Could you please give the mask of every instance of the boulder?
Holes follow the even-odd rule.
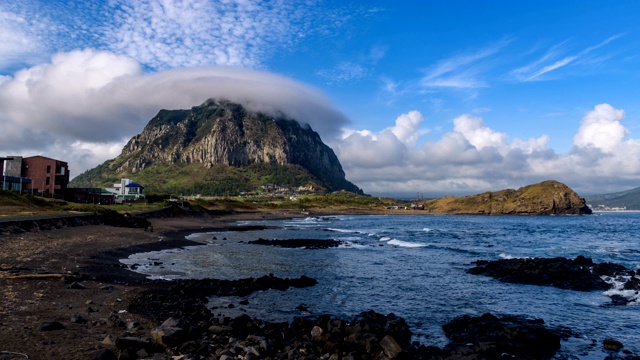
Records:
[[[615,339],[611,338],[608,338],[603,341],[603,347],[605,350],[617,352],[621,350],[624,346],[621,342]]]
[[[551,358],[560,347],[560,341],[563,334],[560,330],[549,329],[544,326],[544,321],[540,319],[531,319],[510,315],[499,317],[486,313],[479,317],[472,317],[465,315],[456,318],[443,326],[446,336],[453,341],[443,349],[451,353],[472,353],[477,354],[478,358],[498,358],[504,354],[508,354],[517,358]]]
[[[158,327],[151,331],[151,337],[154,342],[161,345],[169,347],[177,345],[184,340],[186,333],[183,328],[179,325],[179,321],[174,318],[169,318]]]
[[[387,335],[380,341],[380,345],[383,349],[384,353],[388,358],[393,359],[397,357],[403,350],[391,335]]]
[[[103,348],[98,350],[90,351],[87,355],[89,359],[90,360],[118,360],[118,357],[109,349]]]
[[[40,331],[44,332],[49,331],[53,331],[66,329],[65,325],[59,322],[55,321],[45,321],[41,323],[40,327]]]

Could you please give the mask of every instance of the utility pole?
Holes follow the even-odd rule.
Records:
[[[3,184],[2,189],[4,190],[6,186],[6,173],[5,164],[5,160],[14,160],[14,158],[12,157],[2,157],[4,158],[0,158],[1,161],[2,159],[2,166],[3,174],[2,172],[3,178]]]

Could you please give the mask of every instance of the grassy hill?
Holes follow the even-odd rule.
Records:
[[[452,196],[445,197],[425,202],[425,210],[435,213],[462,214],[489,214],[496,215],[519,214],[525,215],[532,214],[587,214],[591,212],[586,206],[584,200],[565,184],[550,180],[523,187],[517,190],[509,189],[456,198]]]
[[[236,195],[242,192],[252,192],[260,189],[263,184],[274,184],[294,187],[301,186],[311,186],[318,191],[322,192],[325,188],[320,181],[299,165],[255,164],[244,167],[237,167],[222,165],[218,165],[208,168],[201,164],[195,163],[183,165],[171,165],[157,164],[149,166],[139,172],[134,174],[126,172],[114,173],[106,163],[75,177],[70,183],[69,187],[110,187],[122,178],[130,178],[144,186],[146,193],[162,193],[178,195],[196,195],[213,196]]]
[[[625,208],[628,210],[640,210],[640,187],[634,189],[608,194],[588,196],[584,196],[586,201],[595,211],[600,205],[610,208],[618,207],[621,208]]]

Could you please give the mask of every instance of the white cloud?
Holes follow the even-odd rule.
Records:
[[[147,70],[204,66],[238,66],[261,69],[276,51],[288,51],[302,39],[317,36],[328,38],[341,33],[338,29],[348,26],[350,17],[356,16],[347,8],[333,9],[317,6],[317,1],[294,2],[283,0],[253,0],[221,1],[199,0],[186,1],[174,0],[122,0],[67,2],[18,0],[0,3],[0,71],[34,65],[46,60],[54,53],[85,48],[107,50],[136,59]]]
[[[580,127],[574,138],[574,145],[580,147],[587,147],[591,146],[599,149],[605,152],[612,152],[622,144],[624,139],[629,133],[627,129],[622,125],[621,121],[625,115],[624,110],[617,110],[607,103],[598,105],[582,119]]]
[[[389,130],[396,136],[396,138],[410,147],[412,147],[423,133],[419,130],[419,126],[424,119],[421,113],[414,110],[400,116],[396,120],[396,125]]]
[[[637,187],[640,182],[640,139],[626,139],[630,132],[621,123],[625,112],[606,104],[599,104],[585,115],[576,130],[573,149],[570,153],[559,154],[547,146],[551,138],[546,135],[528,139],[509,139],[508,135],[486,126],[482,118],[464,114],[453,119],[453,129],[434,141],[426,141],[420,149],[412,146],[421,136],[407,143],[405,134],[416,134],[415,131],[395,132],[410,113],[401,115],[396,121],[396,125],[375,134],[366,131],[352,132],[359,135],[344,138],[335,148],[349,179],[373,194],[392,194],[409,196],[421,191],[427,196],[458,195],[518,187],[549,179],[553,179],[564,182],[583,194],[605,193]]]
[[[496,132],[485,126],[482,118],[465,114],[454,119],[454,132],[459,133],[473,146],[477,149],[480,150],[486,147],[500,147],[505,144],[506,134]]]
[[[309,124],[326,139],[337,135],[348,120],[333,107],[327,98],[314,88],[271,73],[224,67],[209,67],[171,70],[150,74],[143,73],[140,64],[132,58],[103,51],[79,50],[55,55],[50,63],[38,65],[18,72],[12,77],[3,77],[0,82],[0,151],[16,154],[45,152],[52,157],[69,155],[70,148],[82,154],[82,164],[72,164],[76,175],[88,165],[94,166],[113,154],[114,144],[120,144],[139,132],[160,109],[184,109],[200,104],[209,98],[222,98],[243,104],[250,109],[270,113],[281,112],[290,117]]]
[[[546,80],[549,79],[542,76],[568,66],[574,66],[577,64],[586,64],[590,66],[596,65],[610,58],[607,56],[592,56],[592,52],[623,36],[623,34],[618,34],[608,38],[597,44],[583,49],[576,54],[568,55],[562,55],[563,49],[567,44],[567,40],[552,47],[540,58],[531,63],[513,70],[512,74],[518,81],[533,81]]]
[[[475,88],[488,86],[486,82],[481,78],[491,66],[491,58],[495,55],[511,41],[507,39],[504,39],[495,43],[489,45],[473,53],[464,54],[458,55],[441,60],[435,65],[430,68],[420,82],[423,87],[432,88]]]
[[[44,50],[40,40],[38,34],[42,29],[42,24],[36,19],[31,19],[23,14],[19,14],[3,10],[0,6],[0,69],[24,62],[24,58],[34,57],[39,52]]]

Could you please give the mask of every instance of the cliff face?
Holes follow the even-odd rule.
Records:
[[[425,209],[438,213],[461,214],[482,214],[505,215],[511,214],[526,215],[577,214],[589,214],[593,213],[586,205],[584,200],[568,186],[559,182],[550,180],[537,184],[526,186],[516,190],[510,189],[457,198],[453,197],[446,197],[430,201],[425,204]]]
[[[283,166],[301,166],[319,181],[322,186],[331,191],[342,189],[355,192],[362,192],[358,187],[346,180],[344,172],[333,150],[324,144],[317,133],[307,126],[301,126],[297,121],[282,117],[276,118],[259,113],[249,112],[240,105],[224,101],[209,100],[204,103],[189,110],[162,110],[150,121],[141,134],[135,136],[126,145],[120,155],[109,163],[108,167],[112,173],[125,174],[139,174],[149,167],[155,165],[178,167],[193,164],[200,164],[207,169],[220,166],[243,167],[255,164],[275,164]]]

